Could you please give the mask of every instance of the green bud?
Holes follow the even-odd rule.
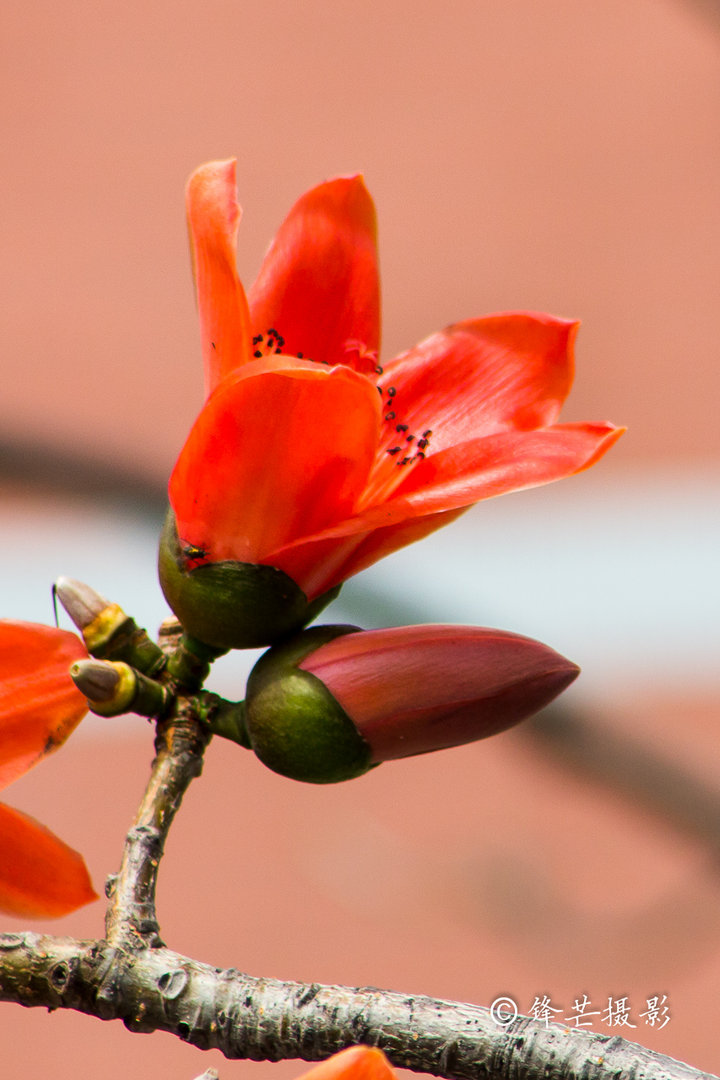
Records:
[[[166,600],[188,634],[207,645],[222,649],[259,647],[276,643],[295,633],[315,618],[339,592],[340,585],[311,602],[295,582],[283,572],[271,566],[231,561],[204,564],[188,569],[191,558],[184,552],[178,537],[174,514],[169,510],[161,536],[159,552],[159,578]]]
[[[296,668],[307,654],[334,637],[355,631],[354,627],[327,626],[311,629],[264,654],[255,666],[248,681],[246,703],[246,727],[252,749],[268,768],[290,778],[313,783],[332,783],[360,776],[372,767],[370,748],[358,732],[352,721],[321,681],[309,672]]]
[[[157,718],[165,714],[172,702],[169,689],[123,662],[92,659],[82,659],[74,663],[70,669],[70,675],[78,689],[87,697],[89,708],[99,716],[112,717],[131,712],[144,716]]]

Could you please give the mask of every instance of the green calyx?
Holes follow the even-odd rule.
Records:
[[[259,647],[276,643],[295,633],[315,618],[339,592],[340,585],[311,602],[295,582],[283,572],[271,566],[230,561],[204,564],[187,570],[188,559],[179,541],[174,514],[169,510],[161,536],[158,565],[161,587],[168,603],[187,633],[205,644],[222,649]]]
[[[314,675],[297,667],[304,657],[328,640],[345,633],[354,632],[356,627],[329,626],[314,628],[267,652],[256,664],[248,681],[246,703],[246,728],[252,748],[263,763],[272,770],[293,779],[313,783],[331,783],[354,778],[363,774],[373,767],[370,749],[355,727],[351,719],[321,681]]]

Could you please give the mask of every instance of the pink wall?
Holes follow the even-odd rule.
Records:
[[[362,169],[379,207],[386,352],[397,351],[450,321],[495,310],[531,307],[582,318],[576,389],[564,418],[612,420],[631,429],[602,467],[619,478],[629,466],[708,465],[720,457],[717,307],[720,280],[719,131],[720,20],[692,0],[607,0],[601,5],[562,0],[383,0],[143,1],[41,0],[3,10],[2,311],[5,371],[0,409],[3,436],[73,446],[97,458],[123,460],[157,481],[165,478],[201,401],[201,369],[185,237],[182,187],[191,168],[212,157],[236,155],[243,220],[238,264],[249,283],[277,223],[304,188],[333,173]],[[717,1039],[717,881],[704,849],[622,801],[534,758],[514,733],[489,744],[383,768],[355,784],[327,790],[292,788],[231,748],[215,746],[172,836],[161,891],[161,917],[168,944],[206,960],[288,978],[363,982],[487,1003],[499,993],[513,993],[527,1010],[534,994],[628,996],[642,1009],[644,993],[669,993],[674,1017],[662,1033],[639,1027],[635,1039],[706,1068],[718,1068]],[[215,1063],[223,1080],[258,1075],[288,1080],[303,1067],[222,1063],[161,1036],[145,1039],[81,1017],[30,1013],[5,1005],[0,1012],[0,1073],[27,1077],[188,1080]],[[100,735],[75,742],[8,794],[86,852],[97,883],[113,868],[151,757],[150,731],[137,720],[132,740]],[[614,721],[665,739],[701,773],[717,744],[717,704],[615,702]],[[57,925],[59,931],[89,936],[100,931],[97,905]],[[438,810],[427,818],[428,792],[435,791]]]
[[[115,4],[85,0],[60,5],[12,5],[3,13],[5,54],[0,92],[6,161],[3,171],[2,339],[15,376],[5,380],[0,410],[3,432],[72,440],[95,454],[131,456],[147,472],[165,476],[200,401],[200,372],[183,221],[183,184],[192,167],[212,157],[237,155],[243,222],[238,260],[249,283],[277,223],[304,188],[333,173],[362,169],[378,203],[384,281],[385,349],[394,352],[450,321],[494,310],[535,307],[582,319],[577,387],[567,418],[610,418],[631,428],[612,462],[716,458],[720,450],[716,405],[720,381],[715,320],[720,264],[718,92],[720,25],[691,0],[610,0],[599,6],[556,0],[493,3],[488,0],[392,0],[360,5],[347,0],[245,3],[218,0]]]

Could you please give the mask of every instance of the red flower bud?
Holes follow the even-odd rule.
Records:
[[[299,665],[323,681],[371,747],[373,761],[378,762],[458,745],[496,734],[528,717],[550,702],[578,676],[579,668],[543,644],[521,636],[497,630],[459,626],[429,625],[368,631],[360,635],[345,635],[325,644]]]
[[[471,627],[426,625],[359,632],[349,627],[315,627],[265,654],[254,668],[247,687],[247,731],[254,750],[271,769],[294,778],[314,782],[329,782],[354,777],[383,761],[451,747],[493,735],[530,716],[550,702],[576,678],[579,668],[540,642],[503,631]]]

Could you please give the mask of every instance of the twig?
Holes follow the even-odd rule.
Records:
[[[252,977],[232,969],[220,970],[160,947],[129,952],[102,942],[85,942],[27,933],[0,935],[0,1000],[16,1001],[26,1006],[67,1007],[106,1020],[120,1018],[131,1031],[166,1031],[201,1049],[218,1048],[227,1058],[320,1060],[348,1046],[363,1043],[380,1047],[395,1065],[459,1080],[605,1080],[631,1076],[635,1080],[715,1080],[719,1079],[625,1040],[542,1023],[522,1016],[504,1029],[496,1025],[487,1008],[378,990],[309,985]]]
[[[153,763],[150,779],[132,826],[127,836],[120,869],[117,877],[109,879],[107,892],[110,901],[106,916],[106,939],[111,946],[135,949],[162,945],[155,905],[157,874],[169,828],[191,781],[202,772],[203,753],[210,737],[194,718],[189,701],[180,698],[177,716],[158,724],[156,740],[156,757]]]

